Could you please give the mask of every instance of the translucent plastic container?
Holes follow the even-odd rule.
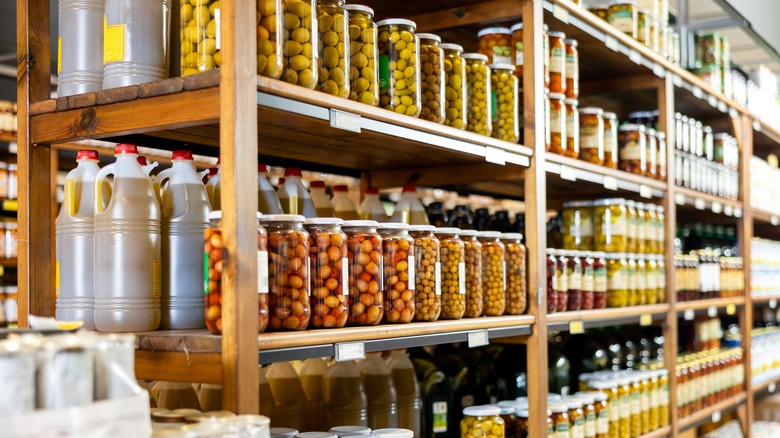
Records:
[[[319,79],[318,73],[319,43],[318,20],[316,20],[316,0],[282,0],[282,7],[284,19],[284,29],[282,41],[284,52],[282,57],[283,71],[281,80],[310,89],[315,89]]]
[[[325,370],[322,381],[322,400],[320,410],[320,420],[319,425],[321,429],[328,429],[332,427],[346,425],[367,426],[367,411],[368,403],[359,368],[354,361],[335,362]]]
[[[429,225],[429,223],[425,208],[417,196],[417,190],[416,186],[410,185],[403,186],[402,196],[396,205],[392,218],[392,222],[400,222],[412,225]]]
[[[398,399],[391,371],[387,364],[382,358],[380,353],[368,353],[359,366],[363,385],[367,397],[368,427],[375,429],[391,427],[397,427],[398,419],[397,405]]]
[[[258,164],[258,212],[265,214],[282,214],[282,210],[279,198],[273,186],[268,179],[267,176],[268,167],[264,164]]]
[[[309,234],[309,254],[311,282],[311,297],[312,313],[311,324],[313,328],[334,328],[342,327],[346,324],[349,292],[348,277],[348,264],[346,234],[341,230],[342,220],[337,218],[311,218],[306,221],[305,228]]]
[[[285,170],[284,183],[280,183],[280,186],[277,192],[284,214],[302,215],[308,218],[318,217],[314,204],[308,191],[301,180],[301,169],[289,168]]]
[[[304,430],[304,420],[302,415],[304,408],[306,397],[298,374],[290,362],[277,362],[268,366],[265,372],[265,376],[269,385],[273,401],[269,417],[273,419],[275,425],[279,426],[288,427],[300,430]]]
[[[389,219],[379,196],[379,190],[376,188],[366,188],[364,198],[358,209],[359,215],[361,220],[371,220],[379,222],[385,222]]]
[[[501,233],[493,231],[484,231],[479,233],[479,239],[482,244],[482,259],[483,267],[482,272],[484,303],[484,310],[483,314],[490,316],[499,316],[504,314],[506,302],[506,248],[499,238]]]
[[[401,223],[384,223],[379,225],[378,230],[382,238],[384,270],[384,292],[385,296],[384,313],[384,323],[410,323],[415,315],[415,297],[414,293],[416,285],[414,278],[415,257],[414,252],[414,239],[408,234],[409,225]]]
[[[484,135],[490,136],[492,132],[492,121],[493,117],[492,113],[491,72],[488,66],[488,56],[476,53],[468,53],[461,56],[466,60],[467,96],[467,130],[473,132]]]
[[[415,291],[415,321],[437,321],[441,312],[441,297],[442,293],[441,284],[440,242],[434,235],[435,227],[428,225],[415,225],[410,227],[410,235],[414,239],[415,275],[416,286]]]
[[[437,35],[425,33],[421,33],[417,35],[420,42],[419,50],[420,52],[420,65],[421,105],[422,103],[420,118],[437,123],[443,123],[445,116],[445,96],[443,90],[446,78],[445,75],[444,54],[443,50],[440,46],[441,38]]]
[[[391,371],[394,386],[397,394],[398,406],[398,426],[412,430],[416,436],[421,436],[421,422],[422,400],[414,366],[412,362],[405,351],[399,350],[393,350],[387,360],[387,363]]]
[[[311,198],[315,208],[318,217],[328,218],[333,217],[337,217],[329,196],[326,191],[326,186],[324,181],[311,181],[309,189]]]
[[[350,96],[350,59],[347,55],[352,55],[345,47],[349,42],[349,23],[348,14],[344,7],[345,0],[318,0],[316,9],[319,35],[319,57],[318,61],[319,71],[319,81],[318,90],[325,93],[346,98]]]
[[[383,291],[381,286],[383,282],[382,239],[377,230],[377,221],[346,221],[342,227],[347,236],[348,261],[349,265],[350,313],[348,319],[348,325],[369,326],[380,324],[383,316]]]
[[[440,46],[443,51],[444,57],[445,85],[444,89],[445,103],[445,115],[444,124],[459,129],[465,129],[467,122],[467,108],[466,65],[462,57],[463,51],[463,47],[456,44],[441,44]]]
[[[158,381],[154,386],[152,392],[157,392],[157,404],[159,408],[170,410],[183,409],[195,409],[200,411],[201,407],[197,393],[190,383]]]
[[[319,425],[320,413],[320,405],[322,401],[323,391],[323,377],[328,366],[322,358],[311,358],[303,361],[299,370],[299,376],[306,399],[303,412],[304,422],[304,430],[316,430],[320,429]]]
[[[422,102],[421,101],[420,65],[419,40],[415,34],[416,24],[412,21],[404,19],[388,19],[377,23],[379,35],[378,46],[380,60],[379,71],[380,107],[399,113],[415,117],[420,115]]]
[[[349,190],[347,185],[335,185],[332,190],[333,192],[332,202],[335,212],[335,216],[344,220],[356,220],[360,219],[357,209],[349,196]]]
[[[462,319],[466,306],[466,276],[465,245],[459,236],[461,230],[457,228],[438,228],[435,235],[440,241],[441,265],[442,312],[440,316],[444,319]]]
[[[378,38],[377,24],[373,21],[374,12],[371,8],[361,5],[345,5],[344,8],[348,11],[349,19],[350,53],[351,57],[350,64],[350,74],[351,82],[349,99],[377,107],[379,101],[378,70],[375,63],[378,58],[378,47],[376,43]]]
[[[477,238],[478,232],[475,230],[461,230],[460,236],[464,243],[465,278],[466,286],[466,308],[463,317],[472,318],[481,316],[484,308],[483,283],[482,278],[483,273],[482,268],[483,261],[482,246],[481,242]]]
[[[58,66],[57,96],[61,97],[102,90],[103,84],[103,18],[105,11],[105,0],[59,0],[59,9]]]

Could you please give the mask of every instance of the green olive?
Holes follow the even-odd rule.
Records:
[[[299,0],[288,0],[286,6],[287,11],[292,13],[296,15],[301,18],[306,18],[310,16],[312,11],[310,6],[307,2]]]
[[[321,34],[322,43],[327,47],[332,47],[336,46],[339,42],[339,34],[331,30],[329,30]]]
[[[287,56],[293,56],[301,54],[303,47],[299,42],[292,40],[286,40],[284,47],[284,54]],[[258,45],[258,51],[260,51],[260,47]]]
[[[299,28],[291,31],[291,36],[293,40],[302,44],[307,42],[310,40],[311,36],[310,32],[303,28]]]
[[[297,29],[301,26],[301,22],[300,18],[296,14],[290,13],[285,13],[284,18],[285,28],[289,30]]]
[[[334,18],[327,14],[322,14],[318,19],[318,27],[320,32],[324,32],[329,31],[332,27],[334,23]]]
[[[308,69],[311,65],[311,60],[305,56],[301,55],[297,55],[292,57],[290,61],[290,65],[293,70],[302,71],[300,70]]]

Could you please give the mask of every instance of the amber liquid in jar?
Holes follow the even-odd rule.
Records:
[[[561,155],[577,157],[573,151],[569,151],[567,143],[565,100],[565,96],[560,93],[549,93],[549,100],[550,104],[549,108],[550,120],[549,126],[550,138],[550,152]]]
[[[645,127],[642,125],[628,124],[620,127],[618,137],[619,141],[619,157],[618,168],[624,171],[640,175],[645,175],[647,170]]]
[[[578,101],[575,99],[567,99],[564,100],[566,112],[566,149],[573,151],[580,151],[580,131],[579,122]]]
[[[604,164],[605,155],[604,138],[604,127],[602,117],[603,111],[598,108],[580,108],[579,113],[580,137],[580,145],[579,158],[583,160],[591,163],[600,165]]]
[[[553,31],[548,31],[550,52],[549,57],[549,72],[550,78],[549,89],[551,93],[559,93],[563,94],[567,92],[566,83],[566,47],[565,42],[566,36],[563,32]]]

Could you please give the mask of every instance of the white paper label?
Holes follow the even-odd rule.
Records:
[[[460,295],[466,295],[466,267],[465,262],[459,262],[458,267],[458,287]]]
[[[501,165],[505,165],[506,163],[505,151],[502,149],[487,146],[485,150],[485,161],[491,163]]]
[[[365,344],[361,341],[353,342],[337,343],[335,346],[335,358],[337,362],[352,360],[363,359],[365,358]]]
[[[221,47],[221,10],[219,7],[214,9],[215,31],[215,36],[216,40],[215,42],[216,50],[220,51]]]
[[[573,168],[569,167],[570,166],[561,165],[560,171],[560,175],[561,179],[567,180],[569,181],[576,182],[577,178],[576,179],[576,174]]]
[[[553,13],[554,17],[558,19],[564,23],[568,24],[568,22],[569,14],[567,10],[561,6],[557,4],[555,4],[553,8]]]
[[[648,186],[644,185],[640,185],[639,189],[639,193],[641,197],[649,199],[652,198],[652,189]]]
[[[330,109],[330,125],[331,127],[357,133],[361,133],[361,117],[360,115],[334,109]]]
[[[257,271],[258,293],[263,294],[267,294],[269,291],[269,280],[268,251],[257,251],[257,265],[258,267]]]
[[[435,266],[435,295],[439,297],[442,293],[441,286],[441,263],[436,261]]]
[[[713,213],[718,214],[719,214],[722,212],[723,208],[721,203],[717,202],[713,202],[711,208]]]
[[[704,210],[706,207],[706,203],[703,199],[699,198],[698,198],[694,200],[694,207],[698,210]]]
[[[717,309],[715,306],[711,306],[709,307],[707,312],[709,317],[712,318],[716,317],[718,313]]]
[[[489,343],[489,338],[487,330],[478,330],[480,331],[469,332],[467,336],[468,342],[468,347],[473,348],[488,345]]]
[[[349,291],[348,268],[348,258],[344,257],[346,258],[342,258],[342,264],[341,268],[342,270],[341,274],[342,288],[342,295],[346,296],[349,295]]]
[[[684,318],[686,321],[690,321],[694,319],[695,315],[695,313],[693,309],[686,309],[684,313]]]
[[[407,284],[409,290],[416,290],[415,264],[415,257],[409,254],[408,259],[408,286]]]

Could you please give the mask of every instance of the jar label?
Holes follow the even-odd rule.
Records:
[[[642,411],[646,411],[650,409],[651,405],[650,397],[650,393],[649,390],[643,390],[641,394],[641,409]]]
[[[643,291],[648,289],[647,284],[647,277],[645,272],[638,271],[635,275],[636,279],[636,289],[639,291]]]
[[[640,218],[636,220],[636,238],[639,240],[647,240],[647,234],[648,228],[647,223],[644,219]],[[637,244],[640,245],[639,241]]]
[[[379,84],[380,90],[384,90],[389,89],[390,85],[390,75],[389,60],[389,56],[385,55],[381,55],[379,58]]]
[[[551,50],[550,56],[549,73],[564,73],[565,65],[565,54],[562,48],[557,47],[552,49]]]
[[[492,47],[492,56],[494,64],[512,64],[512,50],[511,46],[497,46]]]
[[[446,402],[440,401],[442,402],[434,402],[432,408],[433,415],[432,428],[433,432],[438,433],[447,433],[447,417],[448,407]]]
[[[556,434],[556,438],[571,438],[569,426],[569,422],[560,422],[562,423],[557,423],[555,426]]]
[[[55,260],[55,297],[60,297],[61,281],[61,265],[59,260]],[[204,278],[208,278],[207,274],[208,266],[208,261],[207,256],[204,259],[204,270],[206,270],[206,275]],[[208,287],[207,280],[206,282],[205,289],[209,288]]]
[[[563,115],[563,109],[557,109],[551,108],[550,113],[550,128],[551,132],[558,133],[562,133],[565,126],[565,121],[562,119]]]
[[[441,287],[441,263],[439,262],[435,262],[435,295],[437,296],[441,296],[442,292]]]
[[[621,147],[619,151],[619,156],[621,160],[635,160],[642,161],[643,155],[643,148],[639,147],[641,146],[635,142],[628,142]]]
[[[103,48],[103,61],[104,65],[113,62],[120,62],[125,60],[125,41],[126,25],[122,24],[108,25],[106,17],[104,15],[104,33],[103,37],[104,41]]]
[[[569,271],[568,286],[568,290],[579,291],[582,287],[582,272],[581,268],[575,268]]]
[[[628,280],[627,269],[622,267],[609,272],[607,284],[608,286],[608,291],[624,291],[628,289]]]
[[[582,280],[582,290],[589,292],[595,290],[595,271],[592,266],[584,269]]]
[[[610,413],[607,409],[603,409],[605,410],[600,411],[597,418],[596,423],[596,433],[600,435],[603,434],[607,434],[609,430]],[[619,412],[618,412],[613,421],[619,421]]]
[[[204,267],[203,272],[203,280],[204,294],[207,295],[210,293],[209,284],[209,266],[208,262],[209,260],[209,253],[204,251],[203,263]],[[60,266],[57,266],[58,271]],[[58,288],[59,290],[59,285]]]
[[[609,422],[616,422],[620,420],[621,414],[621,402],[620,398],[612,398],[609,404]]]
[[[523,66],[524,62],[524,60],[523,43],[519,41],[515,44],[516,49],[515,50],[515,65],[518,66]]]
[[[605,153],[611,153],[616,149],[617,141],[617,137],[613,134],[608,131],[606,131],[604,137],[604,143]]]
[[[342,258],[342,264],[341,268],[342,270],[341,274],[342,288],[342,295],[347,296],[349,295],[349,291],[348,268],[348,258],[344,257],[346,258]]]
[[[631,408],[631,398],[628,394],[620,397],[620,418],[627,418],[631,416],[632,409]]]
[[[604,293],[608,291],[607,280],[607,268],[599,268],[594,270],[594,292],[600,292]]]
[[[257,253],[258,275],[257,273],[258,291],[259,294],[265,294],[269,293],[269,263],[268,252],[259,250]]]
[[[627,283],[629,291],[638,291],[637,276],[636,270],[630,267],[626,270],[627,272]]]
[[[641,414],[642,409],[641,404],[641,394],[637,392],[636,392],[631,395],[631,402],[630,404],[631,414]]]
[[[585,434],[584,421],[582,417],[576,419],[571,429],[570,436],[572,438],[584,438]]]
[[[407,289],[413,291],[416,287],[416,283],[415,279],[416,279],[415,271],[416,267],[415,262],[415,257],[412,255],[408,255],[408,274]]]
[[[627,236],[632,239],[636,239],[637,237],[637,222],[635,217],[631,215],[629,215],[626,220],[627,226]]]
[[[571,138],[575,137],[577,132],[579,131],[579,116],[575,113],[567,113],[566,122],[566,132],[567,138]]]
[[[459,262],[458,267],[458,289],[460,295],[466,295],[466,267],[465,262]]]
[[[635,23],[635,19],[632,6],[630,9],[624,9],[619,7],[615,12],[610,11],[608,18],[608,22],[624,33],[634,34]]]
[[[660,405],[660,392],[657,388],[650,391],[650,407],[653,408],[658,408]]]
[[[613,236],[626,236],[627,230],[627,221],[624,215],[613,215],[608,208],[605,212],[605,216],[603,219],[602,232],[605,237],[605,243],[609,244],[613,243]]]
[[[556,291],[563,292],[568,291],[568,274],[566,269],[558,270],[556,274],[557,280],[557,287]]]
[[[577,59],[571,54],[566,54],[566,68],[565,70],[566,78],[570,78],[576,80],[574,81],[579,81],[579,71]]]
[[[648,271],[648,272],[645,278],[646,278],[646,289],[651,292],[658,288],[657,279],[657,277],[655,273],[655,269],[652,270],[654,271]]]
[[[62,69],[62,36],[58,37],[57,46],[57,73],[60,74]]]
[[[595,412],[590,412],[587,416],[585,423],[585,437],[595,437],[597,430],[597,424],[596,426],[597,417]]]

